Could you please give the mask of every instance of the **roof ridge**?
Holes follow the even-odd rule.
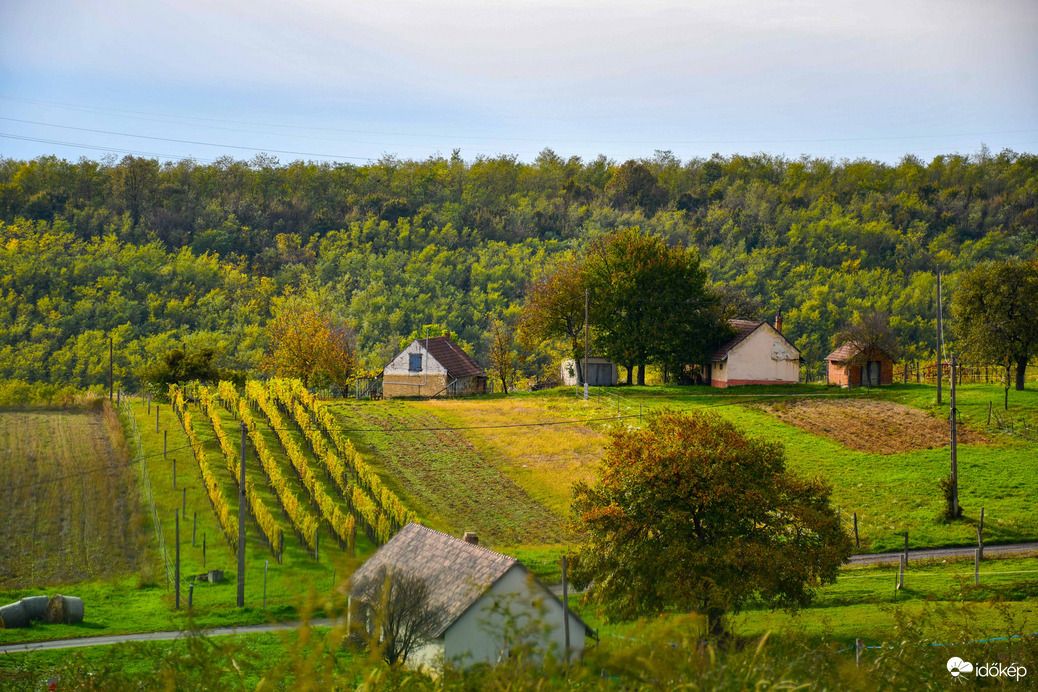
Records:
[[[512,557],[477,544],[470,543],[453,535],[424,525],[418,522],[413,521],[406,524],[404,528],[413,525],[420,528],[449,538],[455,541],[462,543],[467,546],[478,549],[496,556],[504,557],[508,560],[515,562],[519,562],[518,558]]]

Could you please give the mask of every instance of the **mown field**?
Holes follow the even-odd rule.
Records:
[[[0,590],[19,589],[38,584],[58,584],[120,575],[137,567],[144,539],[142,516],[137,498],[137,483],[118,419],[106,402],[97,401],[58,409],[39,408],[0,409],[0,508],[4,508],[0,528]]]

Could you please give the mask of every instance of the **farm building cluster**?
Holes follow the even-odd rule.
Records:
[[[782,318],[780,314],[773,322],[734,319],[727,322],[735,334],[712,353],[704,382],[716,388],[750,385],[792,385],[800,381],[801,351],[782,333]],[[489,390],[487,372],[448,335],[414,340],[385,367],[382,373],[382,394],[383,398],[449,396],[483,394]],[[880,349],[863,347],[851,342],[846,342],[826,357],[828,384],[845,388],[883,386],[893,383],[893,359]],[[563,385],[573,386],[586,382],[589,386],[615,386],[619,381],[617,364],[602,356],[590,356],[585,359],[564,359],[558,372]]]

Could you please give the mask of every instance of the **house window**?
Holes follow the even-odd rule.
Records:
[[[409,367],[409,371],[416,372],[420,372],[422,369],[422,354],[410,354]]]

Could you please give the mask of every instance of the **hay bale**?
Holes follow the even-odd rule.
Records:
[[[47,596],[33,596],[20,599],[20,602],[25,608],[30,620],[44,620],[46,609],[49,600]]]
[[[24,605],[20,602],[16,602],[0,607],[0,625],[6,629],[28,627],[30,623],[29,615]]]
[[[49,600],[46,609],[45,616],[46,622],[53,624],[75,624],[83,621],[85,607],[81,598],[57,594]]]

